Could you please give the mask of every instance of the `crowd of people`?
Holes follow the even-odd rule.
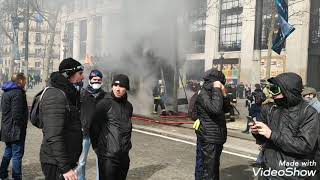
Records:
[[[101,88],[104,76],[101,71],[94,69],[89,74],[87,87],[82,87],[84,67],[78,61],[68,58],[61,61],[58,71],[52,73],[48,82],[48,87],[37,94],[32,107],[30,119],[39,121],[37,127],[42,129],[43,137],[40,149],[40,160],[42,171],[46,180],[83,180],[87,178],[85,170],[89,150],[91,145],[96,155],[97,167],[97,179],[125,180],[130,166],[129,152],[133,146],[131,141],[133,106],[128,100],[127,92],[130,88],[129,76],[122,74],[114,75],[112,79],[111,92],[106,92]],[[262,168],[277,171],[285,170],[290,165],[282,165],[282,161],[298,163],[297,170],[320,170],[320,166],[305,166],[301,164],[313,161],[320,163],[319,136],[320,132],[319,121],[320,103],[315,89],[310,87],[303,87],[301,77],[294,73],[284,73],[268,80],[268,84],[262,87],[258,83],[252,93],[250,88],[242,83],[237,88],[239,98],[247,97],[249,114],[246,133],[251,132],[261,150],[257,159]],[[230,112],[230,99],[227,92],[226,78],[222,72],[215,69],[210,69],[204,73],[203,82],[192,98],[191,117],[195,120],[194,127],[197,139],[196,151],[195,174],[195,180],[219,180],[219,176],[220,158],[224,144],[227,140],[227,130],[225,113]],[[16,180],[22,179],[22,165],[29,114],[25,90],[28,77],[22,73],[18,73],[2,86],[3,93],[1,101],[2,118],[1,123],[1,141],[5,142],[5,149],[0,167],[0,179],[7,179],[9,164],[12,160],[12,178]],[[159,81],[153,91],[154,101],[154,113],[157,113],[159,104],[163,113],[165,113],[162,97],[164,95],[163,82]],[[308,178],[319,179],[319,172],[313,177],[306,177],[299,172],[288,177],[272,177],[272,179],[304,179]],[[260,173],[258,179],[270,179],[271,177]]]

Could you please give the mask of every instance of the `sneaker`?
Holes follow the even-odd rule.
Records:
[[[157,114],[157,112],[155,111],[153,111],[153,114]]]

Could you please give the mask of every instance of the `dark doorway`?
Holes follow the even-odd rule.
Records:
[[[307,74],[307,85],[316,88],[319,92],[320,88],[320,1],[318,0],[312,0],[311,2],[310,17],[310,21],[309,42],[308,63]]]

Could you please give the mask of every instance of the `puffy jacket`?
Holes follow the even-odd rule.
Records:
[[[200,121],[200,128],[197,134],[203,137],[204,141],[208,143],[223,144],[226,142],[227,134],[226,122],[223,107],[223,98],[222,91],[217,88],[212,88],[212,83],[208,84],[205,84],[203,88],[200,91],[195,103],[195,108],[197,117]]]
[[[131,119],[133,111],[132,104],[127,100],[127,96],[120,98],[116,98],[111,91],[111,93],[106,93],[104,99],[98,102],[96,109],[97,109],[94,118],[97,123],[92,123],[90,131],[90,137],[92,141],[93,150],[94,149],[98,156],[109,157],[114,157],[122,153],[128,153],[132,146],[131,142],[132,124]]]
[[[82,149],[82,135],[79,108],[80,96],[75,87],[63,76],[57,72],[53,72],[50,78],[49,86],[55,87],[47,90],[44,94],[40,104],[40,116],[43,122],[43,139],[40,151],[40,159],[41,163],[48,163],[58,166],[62,173],[65,173],[77,166],[77,162],[80,156]]]
[[[2,94],[1,105],[2,110],[1,133],[1,141],[6,142],[11,142],[25,139],[28,119],[28,109],[25,91],[21,88],[15,83],[11,81],[4,83],[2,90],[5,92]]]
[[[292,167],[290,168],[305,169],[309,169],[313,167],[301,165],[301,162],[305,162],[314,159],[316,148],[316,143],[320,132],[319,129],[319,121],[318,114],[315,109],[302,100],[301,94],[302,88],[302,80],[295,73],[284,73],[273,79],[273,83],[279,85],[284,95],[287,99],[287,104],[285,107],[273,106],[263,106],[261,113],[261,119],[272,131],[270,139],[267,139],[260,135],[256,135],[257,140],[263,144],[264,144],[264,156],[266,169],[270,168],[276,170],[284,170],[290,166],[282,165],[279,163],[285,161],[288,162],[296,162],[300,164],[298,167]],[[274,177],[271,179],[291,179],[294,177]],[[305,177],[301,177],[301,179],[305,179]]]
[[[83,89],[81,91],[81,99],[80,97],[81,108],[80,112],[81,114],[80,116],[82,127],[83,136],[85,136],[89,135],[90,126],[92,122],[93,121],[94,121],[93,117],[95,112],[95,109],[97,102],[103,98],[105,93],[102,89],[94,94],[91,92],[89,86],[87,87],[89,88]]]

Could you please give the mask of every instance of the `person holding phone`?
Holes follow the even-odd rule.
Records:
[[[263,169],[269,169],[274,172],[285,171],[289,168],[294,168],[298,171],[306,170],[310,170],[315,167],[308,166],[304,166],[301,164],[311,161],[315,158],[315,153],[317,149],[316,144],[320,133],[318,115],[317,111],[301,98],[301,94],[303,87],[301,77],[294,73],[283,73],[275,77],[267,80],[271,85],[267,88],[274,100],[275,105],[271,106],[263,106],[261,113],[261,121],[257,121],[255,123],[249,123],[252,133],[259,143],[264,145],[264,152],[263,156],[265,161],[263,163]],[[310,177],[296,172],[295,174],[284,174],[284,176],[272,176],[272,179],[305,179]],[[271,176],[265,176],[263,173],[259,175],[259,179],[270,179]],[[283,165],[283,161],[291,163],[297,164],[299,166]]]

